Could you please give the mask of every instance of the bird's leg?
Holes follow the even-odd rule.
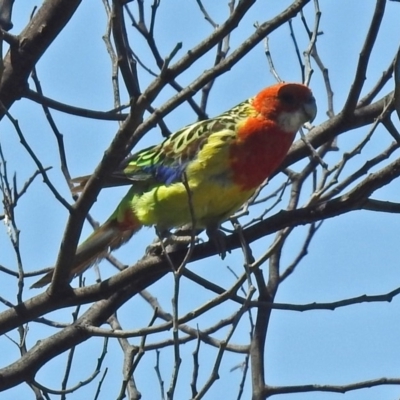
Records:
[[[223,260],[226,256],[226,236],[224,232],[220,229],[219,230],[219,226],[208,226],[206,230],[207,235],[209,238],[209,240],[213,242],[218,252],[218,253]]]

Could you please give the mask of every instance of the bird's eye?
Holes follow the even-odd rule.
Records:
[[[290,93],[281,93],[279,97],[283,102],[289,105],[291,105],[295,103],[295,99],[293,95]]]

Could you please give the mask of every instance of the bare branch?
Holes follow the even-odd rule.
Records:
[[[367,388],[375,387],[381,385],[400,385],[400,379],[392,378],[380,378],[378,379],[365,381],[352,384],[344,385],[321,385],[309,384],[293,386],[280,387],[266,386],[263,395],[267,397],[278,394],[296,393],[315,392],[322,392],[345,393],[351,391]]]

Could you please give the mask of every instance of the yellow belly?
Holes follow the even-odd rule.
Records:
[[[134,211],[140,222],[145,225],[157,225],[160,230],[167,229],[193,223],[193,216],[196,228],[204,228],[219,224],[230,216],[242,206],[254,193],[254,189],[244,190],[233,182],[229,159],[230,149],[230,144],[235,138],[235,132],[230,130],[221,130],[210,136],[197,155],[187,167],[185,173],[189,183],[191,193],[189,198],[187,190],[183,183],[179,182],[166,186],[162,185],[140,195],[138,200],[133,203]],[[194,217],[190,211],[189,200],[194,211]]]
[[[220,183],[210,181],[201,182],[191,187],[190,201],[186,188],[182,183],[178,183],[168,186],[164,186],[158,187],[140,196],[134,207],[134,211],[141,223],[145,225],[156,225],[161,230],[193,223],[193,217],[190,210],[189,201],[191,202],[194,212],[195,226],[198,228],[204,228],[208,226],[219,224],[230,216],[236,211],[250,198],[254,191],[240,191],[238,187],[232,184],[221,185]]]

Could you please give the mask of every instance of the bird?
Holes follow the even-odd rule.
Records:
[[[317,111],[316,101],[309,87],[299,83],[278,83],[262,90],[257,94],[216,117],[196,122],[177,131],[160,143],[129,156],[106,178],[105,187],[126,184],[131,186],[110,217],[99,227],[78,247],[70,268],[70,280],[84,271],[94,263],[125,243],[144,226],[155,226],[158,232],[167,232],[171,229],[187,225],[200,229],[206,229],[207,233],[217,232],[220,224],[233,215],[280,166],[288,152],[297,132],[305,122],[314,121]],[[30,287],[39,288],[51,282],[53,274],[53,269]],[[76,193],[84,188],[90,175],[74,179]]]

